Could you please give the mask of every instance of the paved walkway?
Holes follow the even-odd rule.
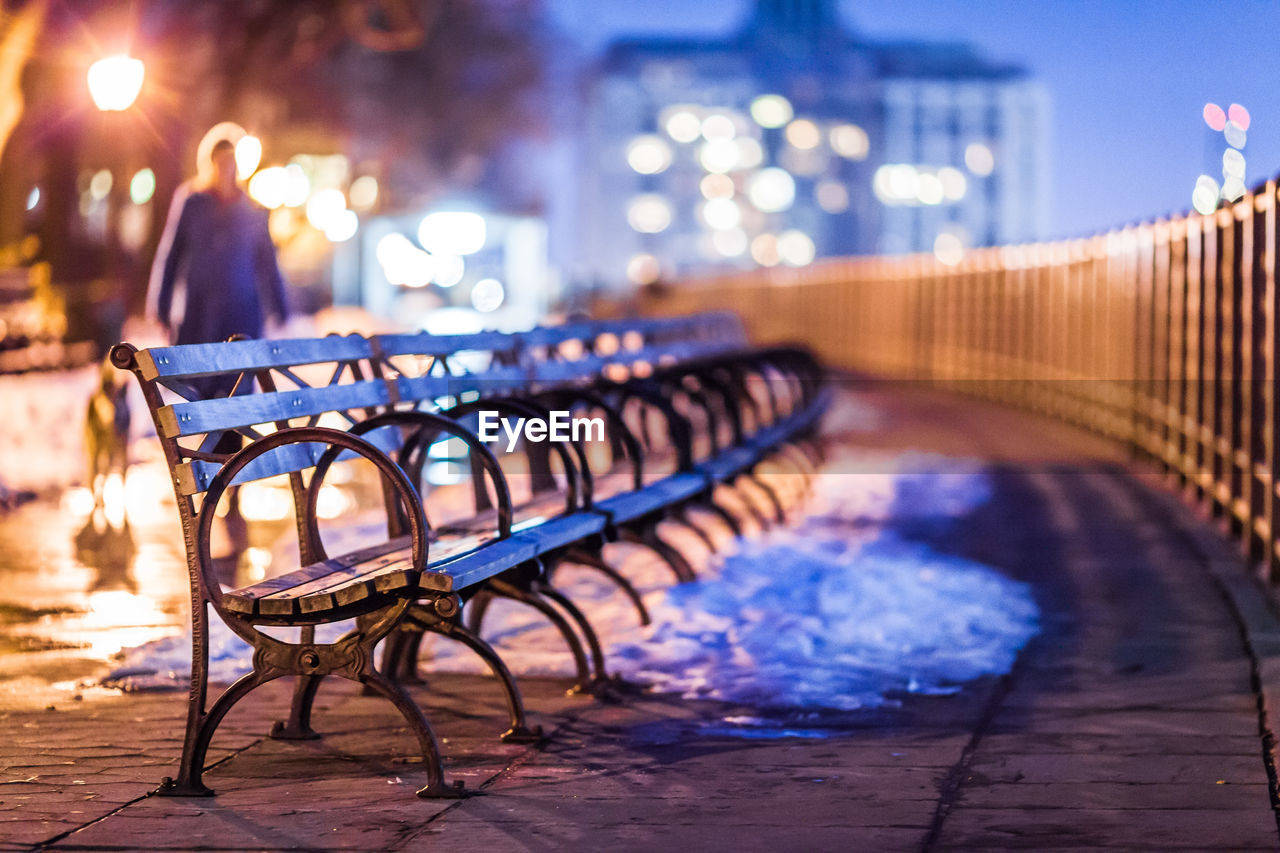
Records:
[[[167,693],[55,703],[54,709],[0,712],[0,850],[46,846],[56,849],[465,849],[917,850],[1086,848],[1275,850],[1280,844],[1268,765],[1280,623],[1247,580],[1232,548],[1148,480],[1132,474],[1113,448],[1037,418],[906,388],[871,387],[864,392],[889,413],[882,430],[857,442],[986,458],[993,466],[996,495],[954,535],[932,545],[983,562],[1034,585],[1045,625],[1008,678],[980,680],[956,696],[916,698],[900,709],[849,716],[835,738],[746,740],[717,733],[716,722],[744,709],[640,695],[612,705],[564,695],[561,681],[524,678],[527,700],[553,738],[542,748],[503,746],[493,737],[502,729],[500,695],[485,678],[439,675],[420,694],[451,763],[450,772],[485,794],[455,803],[417,801],[411,794],[421,768],[409,761],[413,746],[388,705],[340,684],[325,690],[316,722],[327,738],[305,744],[273,742],[260,737],[288,688],[262,691],[233,713],[215,741],[217,765],[206,778],[221,794],[207,801],[147,797],[147,788],[171,770],[180,745],[182,697]]]

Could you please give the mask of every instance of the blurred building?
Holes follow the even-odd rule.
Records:
[[[758,0],[744,27],[729,40],[651,39],[615,42],[590,76],[583,116],[584,165],[577,204],[582,242],[575,277],[611,285],[691,272],[803,263],[822,255],[935,251],[943,261],[959,257],[965,247],[1035,239],[1044,229],[1047,209],[1047,104],[1044,92],[1019,67],[987,61],[965,44],[878,43],[862,40],[841,25],[834,0]]]

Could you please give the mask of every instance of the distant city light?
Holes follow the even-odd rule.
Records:
[[[778,244],[778,239],[775,235],[766,233],[759,235],[752,240],[750,246],[750,253],[753,260],[760,265],[769,267],[776,266],[781,260]]]
[[[1228,119],[1224,131],[1224,135],[1228,144],[1235,148],[1240,149],[1246,146],[1247,136],[1246,131],[1233,121]]]
[[[103,169],[97,171],[93,176],[90,182],[89,189],[90,196],[95,200],[101,200],[106,198],[110,193],[113,183],[113,177],[109,170]]]
[[[388,281],[394,284],[412,287],[424,287],[430,283],[435,271],[435,260],[433,256],[415,246],[407,237],[399,233],[391,233],[381,238],[376,246],[375,255]]]
[[[789,144],[798,149],[807,150],[815,148],[821,144],[822,136],[817,126],[813,121],[806,119],[796,119],[788,124],[785,131],[785,136]]]
[[[484,217],[477,213],[466,211],[437,211],[424,217],[417,230],[418,243],[429,252],[440,255],[469,255],[479,251],[484,247],[487,237],[487,229]]]
[[[674,108],[667,116],[662,124],[668,135],[674,140],[681,143],[689,143],[698,139],[701,133],[701,121],[692,108]]]
[[[814,242],[806,233],[793,229],[781,233],[777,240],[777,250],[780,261],[791,266],[803,266],[812,262],[816,254],[816,248]]]
[[[1243,155],[1240,151],[1233,148],[1229,148],[1224,152],[1222,160],[1223,163],[1222,168],[1224,177],[1231,178],[1236,178],[1243,180],[1245,176],[1246,166],[1246,162]]]
[[[323,230],[328,240],[335,243],[347,241],[355,235],[359,226],[359,219],[355,211],[344,209],[333,216]]]
[[[246,180],[257,170],[260,163],[263,151],[262,141],[253,135],[245,135],[235,144],[234,153],[237,180]]]
[[[377,203],[379,189],[377,179],[370,175],[365,175],[355,179],[349,187],[348,194],[351,205],[354,210],[365,211],[372,209]]]
[[[661,271],[660,263],[656,257],[650,254],[639,254],[632,257],[628,262],[626,271],[628,279],[633,283],[639,285],[649,284],[655,281],[660,277]]]
[[[341,215],[346,209],[346,200],[344,194],[338,189],[325,189],[317,192],[306,203],[305,214],[308,221],[314,227],[322,231],[327,230]]]
[[[937,171],[937,176],[942,185],[945,199],[949,201],[959,201],[964,197],[967,191],[967,179],[961,171],[952,167],[943,167]]]
[[[965,248],[961,236],[949,231],[944,231],[937,236],[934,242],[933,251],[935,258],[944,265],[953,266],[958,265],[963,258]]]
[[[447,335],[470,334],[478,333],[484,329],[484,320],[474,309],[458,306],[447,306],[436,309],[429,314],[424,324],[424,330],[429,334],[442,336]]]
[[[1206,103],[1203,109],[1203,117],[1205,122],[1210,129],[1220,132],[1224,130],[1227,119],[1227,115],[1221,107],[1214,103]]]
[[[505,290],[501,282],[494,278],[486,278],[479,281],[473,286],[470,296],[471,303],[476,310],[483,313],[488,313],[498,309],[502,305],[505,298]]]
[[[733,139],[736,134],[736,130],[733,119],[729,116],[722,113],[714,113],[704,118],[701,124],[701,135],[708,141],[723,139]]]
[[[869,152],[869,139],[865,130],[855,124],[840,124],[830,130],[829,141],[832,149],[839,155],[851,160],[862,160],[866,158]]]
[[[40,202],[41,194],[40,188],[37,186],[31,188],[26,200],[26,210],[30,211],[35,209]]]
[[[660,173],[666,170],[672,162],[672,152],[670,146],[660,137],[653,135],[644,135],[635,138],[628,146],[626,153],[627,161],[631,168],[638,173],[647,175]]]
[[[719,230],[731,229],[737,227],[741,221],[741,211],[738,205],[732,199],[721,199],[708,200],[702,205],[701,214],[704,221],[709,227]]]
[[[88,70],[87,81],[91,97],[98,109],[105,111],[122,111],[127,109],[133,104],[141,90],[145,74],[145,65],[139,60],[123,54],[101,59],[93,63]]]
[[[879,200],[886,204],[902,204],[915,200],[918,192],[919,178],[915,167],[909,164],[884,164],[877,169],[873,177],[873,190]]]
[[[1197,180],[1192,196],[1192,206],[1199,214],[1208,215],[1216,210],[1220,197],[1220,189],[1216,180],[1208,175],[1201,175]]]
[[[785,211],[792,206],[795,196],[795,182],[791,175],[781,168],[771,167],[759,171],[752,176],[748,184],[748,196],[754,206],[765,213]]]
[[[704,143],[700,150],[699,157],[700,163],[706,171],[714,173],[726,173],[735,169],[739,163],[739,148],[732,139],[716,139]]]
[[[941,204],[944,198],[943,184],[936,174],[925,172],[917,172],[916,198],[921,204],[930,206]]]
[[[147,203],[154,195],[156,187],[156,178],[153,170],[149,168],[144,168],[135,173],[130,182],[130,197],[133,203],[139,205]]]
[[[430,281],[441,287],[447,288],[452,287],[459,283],[464,277],[466,268],[465,261],[461,255],[445,254],[432,254],[435,269]]]
[[[736,189],[733,179],[723,174],[710,174],[703,177],[699,184],[700,193],[707,199],[731,198],[735,195]]]
[[[964,157],[965,164],[972,173],[978,176],[989,176],[994,169],[994,156],[991,148],[982,143],[975,142],[968,145],[965,150]]]
[[[732,228],[716,231],[712,236],[712,243],[717,252],[726,257],[737,257],[742,255],[747,251],[749,243],[748,235],[740,228]]]
[[[793,109],[790,103],[785,97],[775,94],[766,94],[755,98],[750,105],[750,112],[754,120],[761,126],[767,128],[777,128],[787,124],[793,118]]]
[[[1243,131],[1248,131],[1251,121],[1251,117],[1247,109],[1239,104],[1234,103],[1229,106],[1227,113],[1228,119]]]
[[[642,233],[658,233],[666,229],[671,224],[672,212],[669,204],[663,197],[655,194],[645,194],[632,199],[627,211],[627,221],[633,229]]]
[[[282,202],[285,207],[299,207],[306,203],[311,191],[311,182],[301,165],[295,163],[291,163],[283,168],[283,180]]]
[[[749,137],[740,137],[735,142],[737,153],[737,168],[744,169],[750,169],[760,165],[764,158],[764,153],[762,147],[758,141]]]
[[[274,166],[259,171],[250,178],[248,186],[248,195],[259,204],[268,209],[275,209],[284,205],[285,196],[289,180],[285,168]]]
[[[1231,177],[1224,180],[1221,192],[1221,197],[1229,202],[1236,202],[1246,194],[1247,189],[1244,183],[1240,178]]]
[[[836,181],[823,181],[816,186],[815,195],[818,204],[826,213],[837,214],[846,211],[849,206],[849,194],[847,188],[842,184]]]

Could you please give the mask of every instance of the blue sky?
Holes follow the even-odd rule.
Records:
[[[1070,236],[1189,208],[1191,191],[1200,172],[1221,178],[1221,135],[1212,144],[1200,113],[1206,101],[1243,103],[1254,117],[1245,152],[1250,186],[1280,171],[1280,54],[1273,45],[1280,30],[1280,0],[895,0],[888,2],[841,0],[846,25],[867,37],[970,41],[991,58],[1022,63],[1048,88],[1052,103],[1052,200],[1049,236]],[[732,32],[751,8],[751,0],[546,0],[555,21],[590,51],[618,35]]]

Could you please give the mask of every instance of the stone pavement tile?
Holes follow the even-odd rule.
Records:
[[[1151,754],[1186,755],[1243,756],[1251,759],[1261,757],[1262,745],[1258,735],[1202,735],[1190,736],[1159,734],[1127,734],[1065,733],[1054,731],[1020,731],[1000,732],[986,732],[979,743],[981,755],[1008,754],[1063,753],[1129,755],[1147,755]]]
[[[1213,781],[1166,783],[1072,782],[1057,781],[1048,783],[1022,781],[1013,783],[984,781],[980,775],[966,780],[957,798],[957,804],[965,808],[1018,809],[1138,809],[1143,810],[1176,809],[1270,810],[1270,787],[1266,782],[1255,784],[1217,784]]]
[[[1189,785],[1214,785],[1220,780],[1234,786],[1268,784],[1260,747],[1254,755],[1173,755],[1163,752],[1133,755],[1119,755],[1112,753],[1042,753],[1020,754],[996,753],[980,748],[966,767],[968,774],[987,783],[1078,783],[1101,782],[1144,783],[1185,783]]]
[[[1258,723],[1256,714],[1206,711],[1183,711],[1156,708],[1142,711],[1118,711],[1083,709],[1077,711],[1053,709],[1006,709],[997,714],[989,728],[992,733],[1012,733],[1041,731],[1071,735],[1173,735],[1191,737],[1220,735],[1257,737]]]
[[[453,816],[452,812],[445,820],[433,822],[404,847],[413,851],[460,849],[522,851],[605,850],[620,853],[632,851],[689,850],[701,853],[740,853],[747,850],[805,851],[809,853],[849,853],[853,851],[911,851],[920,849],[928,832],[927,826],[914,827],[874,826],[808,826],[779,821],[750,822],[739,819],[725,822],[615,824],[602,821],[573,823],[552,819],[524,821],[502,821]]]
[[[963,808],[953,811],[946,819],[936,845],[939,850],[991,849],[1102,848],[1172,850],[1184,849],[1213,850],[1276,849],[1276,820],[1270,809],[1221,810],[1213,809],[1053,809]]]

